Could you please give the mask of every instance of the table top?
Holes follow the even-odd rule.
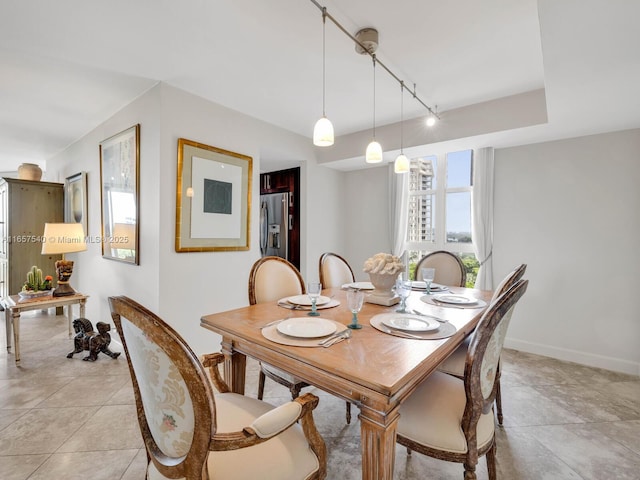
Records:
[[[348,398],[354,386],[358,387],[361,396],[365,391],[374,396],[393,397],[399,401],[430,373],[472,332],[486,307],[474,309],[434,306],[421,301],[422,292],[412,292],[407,303],[410,308],[447,320],[458,329],[452,337],[436,340],[415,340],[388,335],[371,327],[369,320],[376,314],[395,311],[397,305],[389,307],[365,303],[358,316],[362,329],[353,331],[350,339],[339,343],[329,348],[313,348],[297,347],[279,344],[266,339],[261,333],[260,326],[280,318],[306,316],[306,311],[288,310],[277,306],[276,302],[264,303],[219,313],[203,316],[200,325],[220,334],[226,342],[231,341],[233,351],[251,356],[296,375],[322,389]],[[330,319],[346,325],[350,323],[352,315],[346,306],[346,292],[338,288],[324,290],[322,294],[340,301],[340,306],[319,310],[320,318]],[[475,297],[486,301],[490,300],[492,292],[460,288],[454,288],[455,292]]]
[[[51,295],[29,298],[18,295],[13,295],[5,297],[5,305],[10,308],[17,307],[36,305],[39,307],[45,307],[49,304],[53,305],[54,304],[61,305],[77,303],[88,298],[90,296],[75,292],[76,294],[58,297],[54,297]]]

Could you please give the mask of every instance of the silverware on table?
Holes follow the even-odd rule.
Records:
[[[303,308],[301,305],[293,304],[286,302],[278,302],[277,305],[281,307],[293,310],[302,310]]]
[[[344,331],[335,332],[329,336],[323,339],[319,342],[318,341],[318,345],[324,345],[326,344],[335,338],[345,333],[345,331],[350,331],[348,330],[342,330]]]
[[[334,336],[327,342],[322,343],[322,346],[326,348],[336,344],[342,341],[351,337],[351,330],[347,329]]]
[[[405,331],[394,330],[381,324],[379,327],[383,332],[392,335],[405,338],[414,339],[424,339],[423,337],[404,332]]]
[[[258,328],[262,329],[278,324],[289,318],[290,317],[286,317],[286,318],[276,320],[268,323]]]
[[[423,316],[434,319],[441,323],[448,323],[448,320],[441,319],[441,318],[426,314],[414,309],[411,311],[418,316]]]

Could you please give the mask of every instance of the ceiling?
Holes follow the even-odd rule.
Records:
[[[320,10],[309,0],[57,0],[0,0],[0,171],[14,171],[21,162],[45,163],[47,159],[66,148],[160,81],[307,137],[322,112],[322,19]],[[420,99],[441,112],[544,88],[548,120],[547,124],[490,134],[494,147],[640,127],[640,59],[638,55],[640,2],[629,0],[454,0],[405,0],[391,3],[383,0],[334,0],[321,3],[352,34],[367,26],[379,30],[378,58],[409,85],[415,84]],[[371,58],[356,53],[353,42],[328,20],[326,27],[326,113],[334,125],[337,137],[372,128],[373,71]],[[378,66],[376,73],[376,124],[380,126],[400,121],[400,85]],[[408,119],[426,115],[425,108],[405,93],[404,116]]]

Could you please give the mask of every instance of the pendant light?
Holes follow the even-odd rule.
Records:
[[[314,129],[313,138],[314,145],[322,147],[334,145],[334,131],[333,126],[329,119],[326,117],[325,110],[325,100],[326,82],[325,65],[326,61],[325,46],[326,14],[327,16],[326,7],[324,7],[322,11],[323,25],[323,65],[322,69],[323,73],[322,113],[322,117],[316,122]]]
[[[375,118],[376,84],[375,80],[376,78],[375,74],[376,60],[376,55],[374,54],[372,55],[373,61],[373,138],[367,147],[366,151],[365,158],[366,163],[378,163],[382,162],[382,148],[380,144],[376,141],[375,136]]]
[[[401,136],[400,153],[396,159],[394,163],[394,173],[400,174],[409,172],[410,168],[410,162],[408,158],[404,155],[403,150],[403,108],[404,86],[404,82],[402,81],[400,82],[401,90],[401,120],[400,122]]]

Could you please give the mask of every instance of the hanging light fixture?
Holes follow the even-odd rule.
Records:
[[[380,144],[376,141],[375,136],[375,114],[376,92],[376,77],[375,73],[376,59],[375,53],[372,57],[373,59],[373,138],[367,147],[366,151],[365,158],[366,163],[380,163],[382,160],[382,148]]]
[[[434,126],[437,120],[437,104],[435,107],[435,112],[430,112],[430,113],[426,120],[426,125],[430,127]]]
[[[327,16],[326,7],[323,7],[322,13],[323,23],[323,65],[322,69],[323,75],[322,111],[322,116],[316,123],[314,128],[313,141],[314,145],[322,147],[334,145],[334,130],[332,124],[325,114],[325,102],[326,82],[325,65],[326,61],[325,46],[326,14]]]
[[[405,173],[409,172],[410,168],[410,162],[408,158],[404,155],[403,150],[403,108],[404,86],[404,82],[402,81],[400,82],[401,90],[401,117],[400,126],[401,134],[400,153],[396,159],[394,163],[394,172],[398,174]]]

